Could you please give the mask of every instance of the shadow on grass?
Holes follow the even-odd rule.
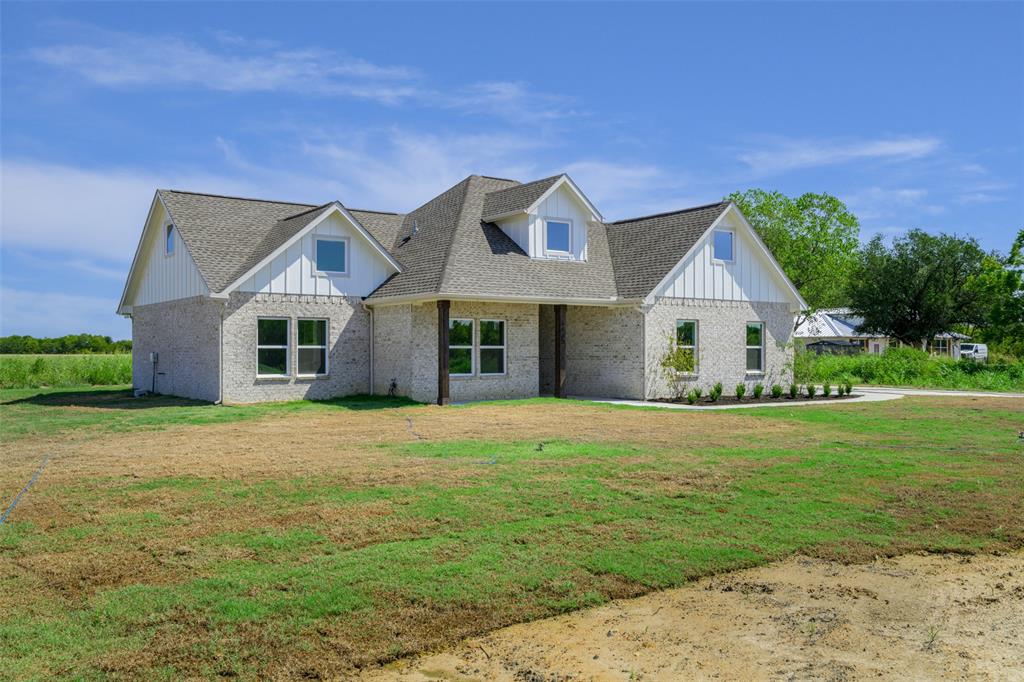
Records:
[[[148,395],[135,398],[130,389],[98,388],[94,390],[60,390],[48,389],[32,395],[2,402],[8,405],[34,405],[50,407],[84,407],[100,409],[131,410],[160,408],[216,406],[210,402],[167,395]],[[407,398],[370,395],[354,395],[321,400],[303,400],[271,403],[230,405],[234,409],[255,408],[272,409],[278,406],[321,405],[353,410],[372,410],[412,406],[421,404]]]

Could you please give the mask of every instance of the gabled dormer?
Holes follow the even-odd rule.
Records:
[[[531,258],[570,261],[586,261],[588,251],[587,236],[589,222],[602,222],[602,216],[567,174],[555,176],[486,194],[482,220],[495,224],[521,247]]]

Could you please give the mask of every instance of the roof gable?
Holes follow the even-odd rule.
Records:
[[[520,184],[486,193],[481,211],[482,220],[492,222],[511,215],[534,212],[541,202],[561,187],[566,186],[591,213],[596,220],[603,220],[601,214],[568,175],[565,173],[524,184]],[[488,181],[492,178],[482,178]]]

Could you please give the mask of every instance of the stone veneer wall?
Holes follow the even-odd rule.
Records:
[[[568,306],[566,312],[566,391],[569,396],[626,398],[639,399],[643,397],[644,358],[643,351],[643,314],[635,307]],[[554,389],[554,306],[543,305],[541,309],[539,338],[540,362],[540,391],[549,395]]]
[[[529,304],[451,301],[450,318],[501,319],[506,321],[506,374],[497,376],[450,377],[450,400],[458,401],[533,397],[538,395],[538,305]],[[412,367],[409,397],[422,402],[435,402],[437,397],[437,311],[436,302],[410,306]],[[478,333],[477,325],[474,325],[474,335]],[[374,352],[382,352],[379,346]],[[385,310],[383,305],[376,310]]]
[[[202,297],[184,299],[134,307],[132,317],[132,371],[134,388],[148,390],[154,387],[150,352],[159,352],[155,392],[201,400],[216,401],[219,397],[219,336],[222,304]]]
[[[690,299],[659,298],[645,313],[646,365],[646,391],[648,399],[670,397],[672,389],[659,363],[669,348],[670,338],[675,335],[676,320],[691,319],[698,321],[698,373],[689,384],[702,387],[706,393],[713,384],[721,381],[725,394],[732,395],[737,384],[744,383],[750,388],[759,381],[769,388],[773,382],[788,386],[792,379],[793,346],[792,341],[794,315],[786,303],[739,302]],[[748,321],[765,322],[765,372],[749,375],[746,371],[745,348],[745,326]]]
[[[241,403],[298,399],[304,398],[319,399],[369,392],[369,377],[370,333],[369,314],[358,297],[241,293],[232,293],[226,307],[223,332],[224,346],[223,401],[231,403]],[[290,376],[283,378],[257,378],[256,370],[257,321],[258,317],[284,317],[290,319]],[[297,321],[301,318],[328,319],[328,375],[321,377],[297,377]]]

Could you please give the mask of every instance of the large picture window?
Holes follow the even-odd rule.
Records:
[[[694,320],[677,320],[676,337],[676,345],[687,361],[691,368],[689,373],[695,374],[698,369],[699,358],[698,353],[698,323]]]
[[[759,322],[748,322],[746,326],[746,370],[749,372],[762,372],[764,365],[764,332],[763,323]]]
[[[328,371],[328,357],[327,353],[328,337],[328,321],[323,319],[299,319],[298,324],[298,375],[313,376],[326,375]]]
[[[479,363],[481,375],[495,375],[504,374],[506,370],[506,355],[505,322],[501,320],[491,320],[481,319],[479,325]]]
[[[473,319],[450,319],[449,324],[449,374],[453,376],[468,376],[474,374],[473,357]]]
[[[347,241],[343,239],[331,238],[316,238],[315,243],[315,267],[318,272],[333,274],[347,274]]]
[[[289,376],[289,320],[284,318],[257,318],[257,376]]]

